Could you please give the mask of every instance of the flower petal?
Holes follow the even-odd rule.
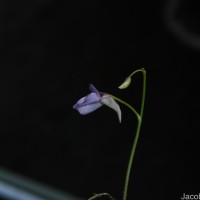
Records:
[[[99,91],[95,88],[93,84],[90,84],[89,87],[90,91],[96,93],[98,97],[99,96],[100,98],[100,94]]]
[[[84,96],[86,97],[83,97],[79,100],[78,100],[76,104],[73,105],[73,108],[76,109],[80,107],[81,105],[82,107],[82,104],[86,101],[84,100],[88,97]]]
[[[75,109],[79,108],[79,107],[94,103],[98,102],[100,101],[100,97],[96,95],[98,94],[95,93],[90,93],[90,94],[85,97],[84,97],[79,100],[78,101],[73,107]]]
[[[91,92],[93,93],[90,93],[90,94],[86,96],[85,100],[82,105],[86,105],[94,103],[99,102],[101,98],[95,93]]]
[[[84,97],[79,100],[78,101],[73,107],[73,108],[78,110],[80,114],[84,115],[92,112],[102,106],[102,103],[100,101],[101,98],[95,93],[91,92],[93,93],[91,93],[85,97]]]
[[[101,107],[103,104],[99,102],[95,102],[97,103],[94,103],[78,107],[79,108],[75,108],[79,111],[80,114],[85,115],[90,113]]]
[[[119,106],[115,100],[113,99],[111,95],[106,94],[102,96],[101,101],[101,102],[111,108],[116,111],[118,115],[119,121],[121,124],[121,110]]]

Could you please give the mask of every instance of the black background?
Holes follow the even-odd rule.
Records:
[[[129,199],[180,199],[183,193],[194,194],[199,194],[199,145],[200,141],[199,122],[199,75],[198,71],[200,51],[199,46],[182,39],[179,35],[173,32],[167,17],[170,11],[166,10],[171,1],[138,1],[122,2],[96,1],[66,1],[38,0],[36,1],[1,1],[0,6],[0,112],[1,119],[0,126],[0,166],[14,171],[67,192],[86,198],[90,197],[93,193],[108,192],[117,199],[121,199],[126,167],[137,123],[136,119],[128,109],[122,106],[122,124],[118,123],[117,115],[110,109],[103,107],[91,114],[84,116],[79,115],[72,107],[77,100],[89,93],[88,86],[92,82],[98,89],[115,95],[129,102],[138,110],[140,105],[142,85],[141,73],[135,76],[129,89],[120,92],[117,88],[131,72],[143,66],[147,71],[147,92],[143,123],[136,155],[130,180],[129,193]],[[176,16],[186,27],[198,37],[198,19],[195,5],[185,0],[180,6]]]

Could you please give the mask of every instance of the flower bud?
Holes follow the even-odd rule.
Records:
[[[127,77],[123,83],[117,88],[121,89],[125,89],[129,86],[131,82],[131,78],[129,77]]]

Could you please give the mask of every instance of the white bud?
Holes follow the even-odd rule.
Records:
[[[117,88],[121,89],[125,89],[129,86],[131,82],[131,78],[129,77],[127,77],[123,83]]]

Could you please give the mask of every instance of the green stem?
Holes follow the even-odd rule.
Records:
[[[132,73],[129,77],[131,77],[138,72],[142,72],[143,74],[143,86],[142,99],[140,113],[139,115],[138,113],[131,105],[124,101],[114,96],[112,96],[113,98],[126,106],[135,114],[138,120],[138,123],[135,137],[133,145],[131,151],[128,164],[125,180],[123,196],[123,200],[126,200],[127,198],[127,194],[129,182],[130,174],[134,157],[138,141],[141,127],[143,115],[145,99],[146,89],[146,72],[144,68],[137,70]]]
[[[139,121],[141,117],[140,116],[136,110],[129,104],[121,99],[113,95],[111,95],[114,99],[128,107],[136,116]]]
[[[140,120],[142,119],[138,120],[138,124],[135,137],[133,145],[131,151],[128,164],[126,175],[124,187],[123,198],[123,200],[126,200],[127,199],[127,195],[129,182],[130,174],[131,170],[134,157],[137,145],[137,144],[139,137],[139,136],[141,125],[142,120]]]
[[[143,118],[144,106],[145,102],[146,88],[146,70],[144,69],[139,70],[143,73],[143,88],[142,97],[141,108],[140,112],[141,120]]]

